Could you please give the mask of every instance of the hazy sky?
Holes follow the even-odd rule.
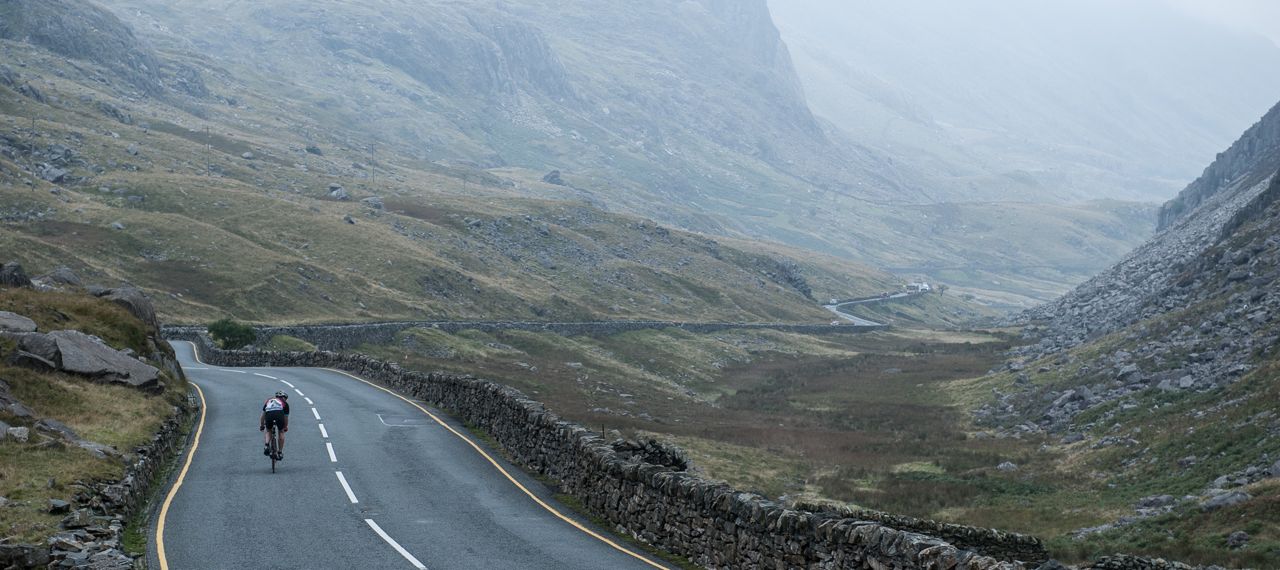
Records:
[[[1188,12],[1203,17],[1211,18],[1227,24],[1265,36],[1280,46],[1280,1],[1274,0],[1168,0]]]

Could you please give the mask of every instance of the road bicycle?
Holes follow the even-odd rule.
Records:
[[[271,462],[271,472],[276,473],[276,465],[279,457],[278,448],[278,427],[275,425],[271,425],[268,431],[268,443],[269,455]]]

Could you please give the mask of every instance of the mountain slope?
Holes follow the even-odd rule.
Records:
[[[831,132],[810,114],[764,2],[688,1],[669,6],[521,2],[428,4],[317,2],[209,3],[114,0],[105,4],[132,27],[132,35],[99,26],[113,52],[122,61],[156,61],[158,92],[140,90],[110,61],[52,56],[53,46],[32,46],[25,35],[3,42],[7,60],[27,66],[0,67],[0,86],[15,94],[0,103],[10,122],[5,137],[11,180],[38,176],[89,199],[61,211],[59,222],[145,224],[150,235],[128,237],[129,245],[80,260],[123,278],[174,261],[173,246],[175,229],[192,228],[199,243],[245,248],[253,287],[234,288],[229,253],[207,252],[178,257],[195,269],[167,270],[148,286],[173,287],[187,296],[166,308],[185,318],[210,313],[215,290],[239,313],[265,306],[291,311],[267,292],[297,259],[338,277],[355,268],[340,255],[320,258],[302,249],[322,220],[385,214],[349,202],[377,196],[396,213],[427,207],[406,219],[384,218],[395,241],[423,233],[432,238],[408,246],[407,259],[434,258],[418,253],[472,247],[464,240],[436,243],[460,235],[415,229],[411,223],[433,220],[477,220],[495,203],[511,205],[511,218],[586,206],[625,229],[638,216],[672,228],[709,234],[722,243],[781,242],[787,247],[757,246],[803,262],[808,280],[838,296],[870,264],[901,269],[905,279],[923,272],[963,286],[977,299],[1016,307],[1058,294],[1147,235],[1146,213],[1130,204],[1106,203],[1052,208],[986,203],[956,209],[924,203],[908,170]],[[396,267],[398,298],[374,310],[366,299],[388,293],[379,286],[336,309],[323,297],[366,287],[355,277],[308,285],[314,294],[297,319],[371,318],[404,314],[415,302],[417,272]],[[488,294],[468,314],[533,306],[545,313],[550,295]],[[503,269],[484,268],[471,251],[451,254],[451,272],[522,274],[521,262],[503,253],[482,259],[506,259]],[[562,294],[575,315],[623,305],[614,300],[596,303],[580,278]],[[286,229],[272,235],[234,225],[267,212],[284,217]],[[336,232],[373,251],[384,247],[377,233],[340,224]],[[7,196],[16,219],[51,208],[51,202]],[[63,244],[27,261],[42,268],[75,249]],[[66,1],[45,6],[70,11],[66,21],[83,21],[87,3]],[[192,299],[184,276],[194,271],[205,292]],[[1012,208],[1022,213],[991,224],[992,212]],[[518,289],[543,280],[521,280],[485,290]],[[47,246],[61,229],[43,229],[35,240]],[[613,312],[619,316],[668,313],[648,308]],[[132,230],[115,230],[96,239],[123,241]],[[353,201],[330,196],[331,184],[341,185]],[[764,303],[753,302],[748,312],[765,319]],[[357,247],[327,249],[360,258]],[[777,314],[819,316],[793,307]],[[562,259],[551,264],[577,268],[576,260]]]
[[[991,244],[965,232],[932,232],[913,205],[937,202],[924,170],[869,147],[868,137],[848,137],[813,116],[765,1],[692,0],[659,3],[507,1],[495,4],[434,1],[407,6],[399,3],[278,0],[269,3],[113,0],[107,2],[162,51],[209,69],[218,100],[237,103],[233,110],[205,103],[200,114],[216,123],[260,124],[272,134],[312,143],[369,149],[435,165],[493,174],[512,181],[526,196],[553,197],[571,193],[599,207],[646,217],[686,230],[785,243],[879,266],[956,266],[958,259],[991,257]],[[965,271],[952,276],[987,297],[1017,305],[1053,297],[1148,236],[1147,220],[1135,221],[1124,205],[1102,212],[1120,232],[1077,234],[1074,222],[1092,223],[1100,208],[1067,206],[1026,224],[1039,230],[1035,244],[1019,243],[1013,258],[980,265],[1002,267],[997,272]],[[1044,253],[1083,238],[1081,250],[1115,252],[1048,271],[1034,269],[1057,263]],[[565,186],[550,189],[537,183],[554,168]],[[984,202],[980,208],[993,213],[1006,205]],[[990,180],[974,180],[979,186],[1000,185]]]
[[[1280,559],[1280,519],[1274,506],[1280,499],[1280,421],[1273,408],[1280,391],[1280,237],[1280,145],[1280,105],[1205,171],[1210,174],[1232,172],[1231,178],[1213,186],[1199,180],[1166,208],[1168,227],[1121,262],[1058,301],[1026,313],[1029,345],[1013,351],[1013,363],[967,388],[996,396],[976,411],[977,422],[995,428],[1000,437],[1053,437],[1040,469],[1084,482],[1072,491],[1096,499],[1093,525],[1076,531],[1075,548],[1093,553],[1138,548],[1192,561],[1273,568]]]
[[[370,164],[363,148],[312,143],[271,132],[249,108],[269,99],[246,96],[207,133],[193,128],[212,115],[204,100],[171,89],[163,98],[142,99],[93,78],[100,71],[23,43],[0,42],[0,46],[27,67],[0,69],[0,111],[11,120],[0,136],[0,245],[36,272],[66,265],[98,281],[128,281],[154,292],[162,312],[173,321],[198,321],[220,316],[277,321],[317,321],[428,318],[526,318],[530,319],[645,318],[829,322],[830,316],[811,296],[853,296],[896,288],[898,280],[862,266],[783,246],[678,232],[648,220],[605,212],[572,188],[531,180],[536,192],[518,190],[512,181],[472,168],[443,166],[385,153]],[[209,67],[209,83],[220,90],[227,79]]]

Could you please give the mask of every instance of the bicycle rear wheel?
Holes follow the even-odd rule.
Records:
[[[271,464],[271,472],[275,474],[278,453],[277,442],[278,442],[277,435],[277,428],[272,426],[269,437],[269,445]]]

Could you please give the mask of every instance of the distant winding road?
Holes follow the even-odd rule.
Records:
[[[149,556],[152,569],[328,568],[535,569],[636,569],[669,567],[616,541],[553,500],[545,487],[470,438],[463,427],[423,405],[338,371],[298,368],[224,368],[200,364],[190,343],[174,343],[187,375],[198,388],[205,405],[196,440],[158,514]],[[262,402],[279,388],[290,392],[291,422],[280,472],[271,474],[256,424]]]
[[[873,326],[877,327],[884,326],[884,324],[873,321],[845,313],[841,309],[842,307],[867,304],[876,304],[921,295],[918,293],[899,292],[880,296],[836,302],[836,303],[822,305],[827,309],[831,311],[840,318],[847,320],[858,326]]]

